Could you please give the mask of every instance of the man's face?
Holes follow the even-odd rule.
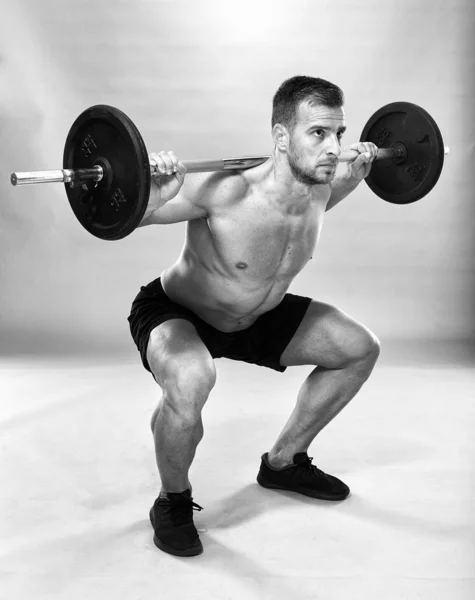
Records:
[[[341,149],[341,139],[346,128],[343,108],[330,108],[320,104],[311,104],[307,101],[303,101],[298,107],[295,126],[290,132],[290,140],[288,148],[288,162],[291,170],[296,180],[307,185],[324,184],[330,184],[334,177]]]

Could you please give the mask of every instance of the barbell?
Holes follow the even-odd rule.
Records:
[[[151,178],[157,167],[151,163],[143,138],[130,118],[119,109],[106,105],[96,105],[87,109],[78,116],[68,133],[64,148],[62,169],[49,171],[19,172],[11,173],[11,184],[18,185],[58,182],[64,183],[68,199],[75,216],[84,228],[96,237],[106,240],[116,240],[124,238],[137,228],[145,213],[149,201]],[[436,123],[429,113],[416,104],[405,102],[393,102],[376,111],[364,127],[360,140],[373,142],[379,149],[366,182],[375,194],[392,204],[408,204],[418,200],[430,192],[439,178],[448,149],[444,147],[441,133]],[[245,157],[211,160],[182,160],[189,173],[249,169],[267,161],[270,156],[249,156]],[[359,153],[350,150],[341,152],[339,162],[352,161]]]

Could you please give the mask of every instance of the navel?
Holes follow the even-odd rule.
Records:
[[[248,268],[248,264],[244,262],[239,262],[235,264],[238,269],[244,269]]]

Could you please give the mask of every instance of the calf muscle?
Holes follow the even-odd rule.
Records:
[[[180,492],[186,489],[192,489],[188,476],[190,467],[194,458],[197,447],[203,436],[204,431],[201,414],[196,415],[196,419],[185,418],[181,415],[163,398],[152,419],[152,428],[155,445],[156,460],[162,483],[162,490],[168,492]]]

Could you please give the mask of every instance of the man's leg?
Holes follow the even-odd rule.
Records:
[[[293,463],[293,458],[296,453],[305,452],[318,433],[341,411],[358,392],[371,373],[379,355],[379,341],[369,330],[342,312],[329,305],[312,301],[301,324],[281,357],[282,366],[311,365],[318,365],[307,378],[299,392],[295,408],[284,428],[268,455],[268,461],[272,467],[279,468]]]
[[[161,492],[150,511],[150,518],[154,531],[154,542],[157,547],[168,553],[182,557],[199,555],[204,549],[193,521],[193,510],[202,508],[193,502],[189,477],[189,470],[195,455],[196,449],[203,436],[202,409],[215,383],[216,375],[214,361],[191,323],[182,319],[173,319],[163,323],[152,331],[147,348],[147,359],[153,374],[163,393],[161,400],[152,417],[151,425],[155,442],[156,459],[162,483]]]
[[[202,409],[216,380],[216,372],[214,362],[209,352],[198,335],[192,323],[182,319],[172,319],[163,323],[151,332],[147,352],[147,360],[154,376],[162,391],[162,397],[152,417],[151,425],[155,443],[156,460],[162,483],[162,492],[181,492],[186,489],[191,489],[188,473],[195,455],[196,449],[203,436]]]

